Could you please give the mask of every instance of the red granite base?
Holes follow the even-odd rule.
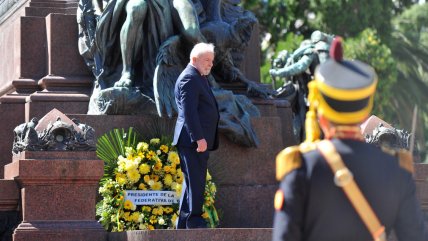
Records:
[[[182,230],[164,230],[142,231],[132,231],[117,233],[109,233],[107,241],[268,241],[272,239],[272,229],[268,228],[239,229],[223,229],[204,229]]]
[[[13,236],[13,241],[78,241],[105,241],[108,233],[102,228],[100,224],[95,221],[34,221],[32,222],[22,222],[15,230]]]

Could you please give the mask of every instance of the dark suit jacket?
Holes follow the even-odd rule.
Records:
[[[174,91],[175,93],[175,99],[178,110],[178,115],[175,128],[174,138],[172,144],[175,145],[187,147],[197,147],[196,141],[202,139],[206,139],[208,150],[214,150],[218,148],[218,127],[219,115],[217,103],[206,78],[200,75],[200,74],[196,68],[189,64],[180,75],[176,82]]]

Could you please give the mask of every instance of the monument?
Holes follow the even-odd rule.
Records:
[[[56,141],[74,140],[76,129],[82,122],[94,129],[94,133],[88,128],[88,136],[93,135],[95,139],[113,128],[127,128],[131,126],[143,132],[151,120],[158,122],[171,122],[174,114],[174,105],[168,100],[171,81],[158,85],[160,78],[149,83],[142,81],[142,88],[134,89],[141,82],[137,78],[131,87],[121,84],[115,88],[129,88],[139,97],[134,99],[142,109],[135,113],[114,112],[130,105],[118,104],[108,108],[114,113],[88,114],[90,101],[93,97],[94,81],[101,72],[97,61],[103,58],[90,55],[93,39],[87,34],[86,51],[76,45],[83,33],[76,21],[79,3],[75,0],[19,0],[0,2],[0,49],[3,58],[0,64],[0,129],[0,221],[8,223],[6,232],[0,229],[5,238],[16,240],[27,240],[31,232],[40,231],[32,240],[129,240],[133,238],[162,239],[188,240],[197,237],[208,237],[212,240],[223,240],[230,237],[234,240],[270,240],[273,212],[273,196],[277,187],[275,179],[275,156],[282,148],[295,144],[292,127],[292,112],[290,102],[285,99],[264,99],[271,93],[267,87],[260,84],[258,26],[253,15],[239,7],[239,1],[191,1],[200,24],[199,29],[205,39],[219,46],[218,60],[211,82],[219,91],[216,96],[227,103],[233,101],[234,105],[225,107],[244,111],[225,116],[224,131],[220,138],[220,149],[210,157],[209,169],[217,185],[216,207],[220,213],[220,228],[213,230],[192,230],[184,232],[170,230],[149,232],[141,231],[105,234],[95,222],[95,206],[96,184],[101,174],[102,164],[91,150],[82,151],[54,142],[60,150],[51,151],[35,148],[46,145],[51,139],[37,139],[36,145],[30,140],[44,116],[55,108],[65,115],[58,119],[56,114],[51,121],[53,127],[61,127],[60,135],[52,135]],[[165,55],[155,56],[152,69],[163,69],[158,76],[175,72],[185,61],[186,53],[176,55],[177,59],[167,57],[175,47],[186,50],[186,38],[167,35],[171,38],[157,47]],[[235,122],[229,121],[235,118],[248,121],[238,127],[247,138],[247,145],[229,136],[226,128]],[[53,201],[59,205],[66,194],[77,202],[68,209],[47,209],[46,205]],[[418,185],[422,200],[426,200],[426,183],[421,181]],[[121,56],[110,59],[114,66],[121,66]],[[112,69],[111,76],[122,76],[122,68]],[[421,179],[428,175],[424,168],[415,177]],[[45,194],[48,200],[39,200],[39,193]],[[55,121],[66,121],[66,125],[55,125]],[[103,32],[112,34],[113,39],[120,38],[117,33]],[[38,150],[21,151],[29,146]],[[226,31],[221,35],[215,34],[218,29]],[[106,81],[111,89],[115,82]],[[53,231],[59,235],[47,238]],[[246,44],[236,46],[236,41],[241,44],[244,38]],[[112,47],[104,41],[106,50]],[[229,132],[236,136],[236,128]],[[74,141],[75,147],[80,146],[79,142]],[[83,16],[88,18],[87,12],[83,11]],[[89,29],[96,30],[88,23]],[[105,96],[114,95],[114,91]],[[121,52],[116,48],[116,54]]]

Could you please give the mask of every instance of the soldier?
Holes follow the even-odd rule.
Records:
[[[340,38],[335,38],[330,51],[330,59],[316,68],[315,79],[309,83],[309,101],[310,105],[306,120],[307,140],[299,146],[288,147],[277,155],[277,178],[280,182],[280,187],[275,196],[275,210],[273,240],[282,240],[293,241],[297,240],[318,241],[386,240],[386,236],[393,229],[399,241],[428,241],[428,234],[420,207],[415,194],[415,185],[412,178],[413,162],[410,153],[405,151],[387,151],[364,142],[359,125],[368,117],[372,108],[377,79],[375,72],[371,67],[359,61],[343,60]],[[322,142],[317,140],[320,134],[316,120],[317,116],[325,138]]]

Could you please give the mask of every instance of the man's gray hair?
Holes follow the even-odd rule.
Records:
[[[193,48],[190,54],[190,59],[191,61],[193,57],[198,57],[202,54],[207,53],[213,53],[214,55],[214,48],[215,48],[214,44],[210,43],[197,43]]]

